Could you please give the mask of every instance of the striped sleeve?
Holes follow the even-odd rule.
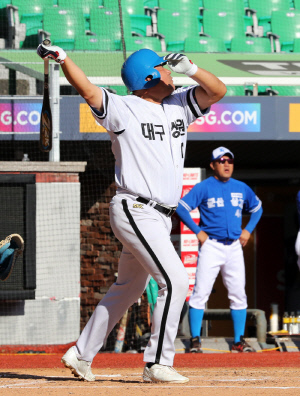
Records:
[[[106,90],[102,88],[103,98],[103,112],[91,106],[90,106],[92,114],[96,120],[100,123],[99,121],[105,118],[107,114],[107,110],[109,99],[108,94]]]
[[[245,208],[246,212],[250,213],[254,213],[260,210],[262,206],[262,202],[261,201],[250,187],[246,184],[244,184],[245,188]]]
[[[258,199],[258,197],[257,197],[258,201],[259,201],[257,205],[257,206],[252,209],[249,210],[250,213],[254,213],[258,211],[262,208],[262,204],[261,200]]]
[[[103,88],[98,88],[102,90],[103,96],[103,110],[102,112],[95,108],[91,107],[91,111],[93,116],[97,122],[109,131],[113,132],[118,135],[124,132],[127,127],[129,120],[129,113],[128,108],[125,102],[122,97],[115,94],[109,92]]]
[[[183,206],[187,209],[185,210],[191,211],[198,207],[199,207],[200,204],[202,200],[204,188],[205,183],[201,182],[202,183],[197,183],[180,201],[182,206]]]
[[[199,106],[197,102],[195,93],[196,87],[194,87],[188,91],[187,98],[187,103],[192,114],[194,115],[195,119],[203,115],[202,114],[202,113]]]
[[[175,91],[172,95],[173,98],[179,100],[185,112],[187,120],[188,125],[195,121],[196,119],[205,115],[209,113],[210,107],[201,112],[201,110],[197,102],[196,97],[195,91],[198,85],[192,85],[194,86],[180,88]]]

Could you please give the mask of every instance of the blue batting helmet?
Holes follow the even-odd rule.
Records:
[[[157,55],[154,51],[147,49],[142,49],[137,51],[130,55],[123,65],[121,71],[121,76],[126,87],[131,91],[150,88],[153,87],[159,83],[161,77],[159,71],[154,67],[168,63],[164,58]],[[145,81],[148,76],[152,79],[149,81]]]

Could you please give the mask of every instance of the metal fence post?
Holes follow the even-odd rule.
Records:
[[[49,153],[49,162],[60,162],[60,89],[59,76],[60,74],[59,69],[59,65],[55,63],[50,63],[50,103],[52,114],[53,131],[52,144],[52,149]]]

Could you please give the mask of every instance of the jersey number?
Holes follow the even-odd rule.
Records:
[[[239,218],[242,217],[242,213],[241,209],[237,209],[235,213],[235,216]]]

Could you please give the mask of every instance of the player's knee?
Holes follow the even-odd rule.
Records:
[[[247,297],[245,296],[242,298],[231,300],[230,301],[230,308],[235,310],[239,310],[247,308]]]

